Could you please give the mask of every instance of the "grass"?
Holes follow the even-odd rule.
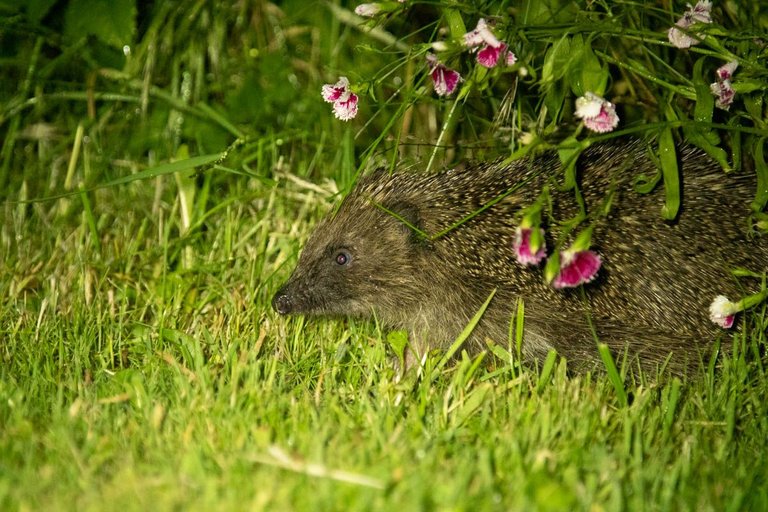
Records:
[[[283,180],[278,186],[237,192],[233,200],[208,216],[208,230],[185,238],[138,213],[150,209],[154,196],[143,183],[103,192],[98,204],[124,203],[121,215],[96,222],[101,240],[96,250],[85,214],[74,214],[76,198],[6,210],[3,240],[6,263],[3,272],[0,467],[0,501],[5,509],[143,509],[202,508],[286,510],[389,509],[398,505],[410,509],[634,509],[758,510],[768,505],[766,445],[766,370],[753,360],[760,338],[743,339],[735,357],[725,350],[724,367],[693,382],[672,381],[628,388],[629,404],[624,406],[607,376],[567,377],[561,363],[544,379],[531,369],[521,371],[511,358],[476,361],[466,358],[423,379],[396,384],[381,331],[367,324],[277,318],[268,305],[270,296],[288,272],[299,242],[326,203],[315,193]],[[183,269],[171,257],[192,248],[192,263]],[[436,355],[426,366],[440,363]]]
[[[421,377],[397,381],[384,332],[372,323],[276,317],[270,297],[288,275],[307,232],[358,172],[358,157],[392,119],[377,120],[365,136],[358,126],[335,124],[325,106],[290,81],[323,83],[321,68],[366,61],[333,49],[339,40],[357,42],[361,36],[324,10],[320,19],[299,1],[281,7],[257,1],[219,7],[197,1],[188,18],[165,7],[146,19],[134,53],[156,61],[154,72],[134,61],[126,65],[127,78],[101,72],[95,89],[117,95],[89,105],[78,71],[87,68],[77,57],[91,42],[55,58],[34,39],[3,63],[9,75],[40,77],[2,93],[4,196],[0,219],[0,506],[4,510],[142,510],[146,509],[311,510],[768,510],[768,390],[764,327],[723,341],[718,368],[708,367],[695,379],[623,383],[618,374],[568,376],[564,362],[553,358],[536,370],[517,365],[514,340],[490,353],[444,366],[440,353],[427,359]],[[183,164],[158,167],[174,160],[224,152],[239,134],[246,137],[224,158],[196,173]],[[194,49],[228,42],[217,65],[196,62]],[[256,20],[234,43],[227,35],[242,19]],[[148,57],[158,40],[175,50]],[[757,326],[766,326],[766,307],[755,312]],[[26,51],[38,55],[40,68],[30,69]],[[264,104],[253,104],[246,93],[259,90]],[[189,80],[196,97],[184,97],[183,80]],[[287,56],[301,61],[278,71]],[[75,93],[63,101],[47,94]]]

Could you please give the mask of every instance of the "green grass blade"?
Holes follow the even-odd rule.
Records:
[[[662,217],[668,220],[672,220],[676,217],[680,207],[680,179],[678,166],[677,153],[671,128],[662,129],[659,139],[659,157],[664,184],[665,196],[665,204],[662,209]]]
[[[613,387],[618,401],[621,407],[626,407],[628,403],[628,398],[623,381],[616,366],[609,347],[603,343],[598,343],[598,350],[605,367],[609,380]]]
[[[436,367],[436,372],[442,370],[453,357],[470,335],[481,319],[491,301],[496,293],[496,289],[494,289],[483,304],[442,357]]]

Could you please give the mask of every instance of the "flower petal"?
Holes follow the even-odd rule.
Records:
[[[711,16],[712,2],[708,0],[701,0],[691,9],[689,9],[688,13],[691,17],[692,21],[702,23],[711,23],[712,21]]]
[[[593,118],[588,118],[584,120],[585,126],[591,130],[600,133],[604,133],[612,131],[618,126],[619,118],[615,111],[615,108],[611,103],[602,107],[600,114]]]
[[[716,72],[717,78],[720,80],[726,80],[732,78],[733,73],[734,73],[738,66],[738,61],[730,61],[717,69]]]
[[[600,133],[604,133],[612,131],[618,126],[619,118],[612,103],[588,91],[585,95],[576,100],[576,105],[575,116],[583,118],[585,126],[591,130]]]
[[[712,83],[710,87],[713,94],[717,96],[716,105],[719,108],[728,111],[735,97],[735,92],[730,81],[728,79]]]
[[[503,44],[494,35],[483,18],[480,18],[475,29],[467,33],[463,37],[463,41],[466,46],[470,48],[476,47],[485,44],[495,48]]]
[[[357,6],[354,11],[358,15],[364,17],[373,17],[381,11],[381,6],[377,3],[364,3]]]
[[[358,111],[358,96],[353,93],[349,93],[347,98],[340,99],[334,103],[333,108],[334,113],[337,118],[343,121],[347,121],[355,117]]]
[[[326,102],[332,103],[342,98],[349,89],[349,82],[347,77],[340,77],[338,82],[335,84],[326,84],[322,87],[321,94],[323,98]]]
[[[449,95],[453,93],[461,79],[460,74],[456,71],[448,68],[439,62],[435,56],[431,54],[427,54],[427,59],[430,69],[430,73],[435,91],[438,95],[443,96]]]
[[[682,49],[686,49],[690,47],[699,43],[699,40],[692,37],[684,32],[680,30],[676,27],[671,27],[668,31],[668,39],[671,44],[677,48]]]
[[[728,329],[732,327],[735,319],[735,315],[739,310],[739,305],[730,301],[727,297],[720,295],[714,299],[709,308],[710,316],[710,320],[723,328]]]
[[[582,284],[590,282],[594,280],[601,266],[602,262],[600,256],[592,250],[587,250],[574,253],[565,252],[561,253],[561,267],[559,273],[552,282],[552,286],[557,289],[576,287]]]
[[[697,37],[687,34],[680,29],[686,30],[696,23],[708,24],[712,22],[711,13],[712,3],[707,0],[700,0],[694,7],[690,7],[684,14],[668,32],[668,39],[671,44],[678,48],[688,48],[699,43],[706,35],[695,34]]]
[[[532,251],[531,240],[532,229],[519,227],[516,230],[513,242],[513,247],[517,261],[521,264],[527,266],[539,264],[546,255],[546,248],[543,243],[534,254]],[[539,227],[542,238],[546,232]]]
[[[494,47],[499,47],[502,43],[494,35],[483,18],[478,21],[478,24],[475,30],[477,31],[484,42],[488,45]]]
[[[578,98],[575,103],[576,108],[575,113],[576,117],[585,118],[596,117],[600,112],[602,107],[603,99],[591,92],[586,92],[584,95]]]
[[[506,46],[503,42],[501,46],[495,47],[485,44],[478,52],[476,58],[478,63],[485,67],[490,68],[496,66],[502,51]]]

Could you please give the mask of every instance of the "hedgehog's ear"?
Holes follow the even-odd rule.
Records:
[[[396,214],[397,220],[401,223],[402,229],[416,240],[421,240],[424,238],[423,231],[423,227],[419,208],[414,204],[404,201],[397,201],[383,206],[390,212]]]

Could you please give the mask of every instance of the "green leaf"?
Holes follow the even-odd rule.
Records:
[[[576,184],[576,163],[580,154],[584,148],[575,137],[571,136],[563,140],[559,145],[557,150],[560,161],[563,166],[565,180],[564,181],[563,190],[570,190],[574,188]]]
[[[27,18],[32,22],[36,24],[40,23],[56,2],[56,0],[23,0],[19,1],[13,2],[11,4],[15,4],[20,7],[26,7]]]
[[[581,35],[577,35],[572,38],[569,46],[567,55],[560,56],[563,61],[562,66],[565,72],[566,80],[574,95],[579,96],[584,94],[582,83],[582,71],[581,67],[584,59],[584,52],[588,50],[585,46]]]
[[[685,138],[687,142],[696,146],[704,151],[717,162],[725,171],[731,171],[732,168],[728,160],[728,156],[726,151],[710,142],[706,135],[697,129],[684,126],[683,131]]]
[[[194,167],[189,167],[174,174],[178,188],[179,200],[179,205],[181,216],[181,234],[186,233],[195,220],[194,215],[195,197],[197,190],[197,186],[194,177]],[[187,144],[182,144],[177,151],[176,158],[181,161],[189,161],[189,150]]]
[[[570,247],[570,250],[575,252],[589,249],[591,246],[591,239],[593,231],[594,226],[590,225],[579,233]]]
[[[398,359],[401,367],[404,367],[404,360],[405,352],[408,342],[408,337],[406,331],[398,330],[389,332],[386,337],[386,341],[390,346]]]
[[[459,349],[470,335],[481,319],[491,301],[496,293],[496,289],[494,289],[483,304],[443,356],[435,369],[439,371],[439,370],[446,366],[453,356]]]
[[[733,83],[733,88],[736,94],[747,94],[753,92],[757,90],[766,90],[766,84],[764,80],[748,79],[740,79]]]
[[[136,0],[72,0],[66,10],[64,24],[64,35],[71,39],[79,39],[85,36],[93,36],[108,45],[117,48],[121,48],[132,43],[136,27]]]
[[[662,407],[664,412],[663,427],[665,433],[668,433],[673,423],[674,423],[675,415],[680,396],[681,382],[679,378],[674,377],[671,382],[664,390],[662,397]]]
[[[662,175],[659,161],[654,152],[649,149],[648,154],[649,158],[653,161],[658,171],[651,177],[646,176],[645,174],[641,174],[635,177],[633,183],[635,191],[641,194],[645,194],[649,193],[655,189],[662,177]]]
[[[469,395],[459,409],[455,417],[454,426],[463,425],[480,407],[485,401],[487,394],[493,387],[491,383],[483,383],[476,387]]]
[[[600,61],[593,51],[589,42],[582,42],[580,37],[575,39],[571,47],[578,48],[578,51],[574,50],[570,56],[569,65],[569,78],[571,90],[575,96],[582,96],[587,92],[592,92],[601,96],[604,94],[606,85],[608,78],[608,70],[602,66]]]
[[[687,141],[703,150],[721,165],[725,170],[731,170],[726,151],[717,146],[720,142],[720,138],[715,131],[706,126],[712,122],[715,101],[708,84],[702,75],[702,68],[705,58],[701,58],[695,63],[693,74],[696,102],[694,110],[694,119],[698,124],[694,125],[683,124],[683,132]]]
[[[598,343],[598,350],[605,367],[609,379],[616,393],[619,404],[625,408],[628,402],[626,390],[625,390],[623,381],[619,373],[609,348],[605,343]]]
[[[761,120],[764,118],[762,112],[763,106],[763,99],[762,95],[749,95],[743,97],[744,106],[752,120],[761,128],[765,128],[765,122]]]
[[[560,0],[525,0],[522,4],[519,18],[521,23],[525,25],[542,25],[556,23],[572,23],[578,12],[578,8],[577,3]]]
[[[536,388],[537,392],[541,392],[546,385],[549,381],[551,376],[553,373],[557,357],[557,354],[555,350],[549,350],[549,351],[542,367],[542,369],[538,379]]]
[[[560,270],[560,259],[558,251],[554,251],[549,257],[546,263],[544,270],[544,277],[546,282],[549,283],[557,276]]]
[[[545,88],[547,92],[545,94],[543,100],[545,106],[550,116],[553,125],[556,125],[559,121],[562,113],[566,92],[566,86],[563,81],[558,81]]]
[[[524,301],[520,296],[517,301],[517,307],[515,317],[515,335],[516,353],[519,360],[522,360],[522,346],[524,335],[524,322],[525,310]]]
[[[155,166],[134,174],[128,175],[94,187],[92,189],[110,187],[141,180],[153,178],[159,176],[170,174],[210,164],[220,159],[224,155],[221,153],[198,156],[187,159]]]
[[[757,188],[755,198],[751,205],[752,210],[756,213],[762,212],[768,202],[768,165],[766,162],[764,154],[764,147],[767,137],[755,138],[753,146],[753,154],[756,176],[757,174]]]
[[[454,8],[444,8],[443,14],[448,24],[452,38],[457,39],[461,38],[467,31],[461,15],[461,11]]]
[[[558,41],[553,44],[549,49],[546,54],[542,70],[541,84],[546,85],[550,85],[564,76],[571,58],[572,49],[571,48],[571,40],[569,36],[565,35]]]
[[[673,220],[677,215],[680,205],[680,180],[676,150],[671,128],[667,128],[661,131],[659,139],[659,157],[664,184],[665,192],[665,204],[662,210],[662,217],[668,220]]]
[[[696,102],[694,110],[694,118],[697,122],[704,123],[711,123],[714,109],[714,97],[709,86],[702,76],[702,68],[705,58],[703,57],[696,61],[693,72],[694,86],[696,94]]]
[[[742,133],[737,130],[733,130],[731,133],[730,147],[731,145],[731,156],[732,168],[739,171],[742,167],[742,155],[743,151],[742,144]],[[729,120],[729,126],[738,125],[738,118],[734,117]]]

